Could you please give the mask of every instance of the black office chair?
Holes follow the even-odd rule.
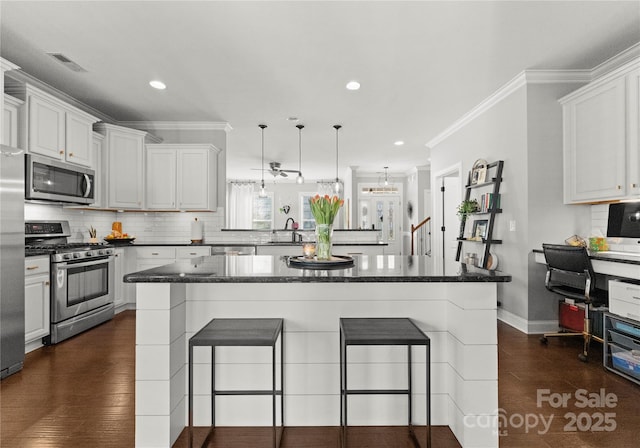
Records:
[[[583,362],[588,361],[588,353],[591,339],[603,342],[602,338],[594,335],[590,314],[594,307],[608,305],[608,291],[597,289],[595,283],[595,274],[586,248],[563,245],[543,244],[543,249],[547,265],[547,271],[545,281],[545,285],[548,290],[560,295],[563,299],[568,298],[572,299],[577,303],[583,303],[585,308],[584,315],[584,323],[582,332],[561,331],[554,333],[546,333],[540,338],[541,342],[547,344],[547,337],[558,336],[582,336],[584,340],[583,352],[577,356]]]

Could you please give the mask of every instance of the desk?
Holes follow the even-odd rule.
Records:
[[[608,252],[590,252],[590,257],[595,274],[611,275],[610,276],[640,280],[640,253],[620,252],[606,251]],[[536,263],[547,264],[542,249],[534,249],[535,259]]]

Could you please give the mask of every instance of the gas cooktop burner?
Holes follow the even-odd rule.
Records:
[[[68,243],[48,244],[41,242],[36,243],[32,244],[27,243],[26,246],[27,249],[36,250],[46,250],[50,251],[54,253],[58,253],[66,251],[81,250],[85,249],[88,250],[101,248],[105,246],[105,244],[99,243],[88,243],[86,242]]]

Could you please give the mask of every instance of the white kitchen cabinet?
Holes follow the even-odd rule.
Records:
[[[634,61],[576,91],[560,100],[563,107],[564,157],[564,203],[583,203],[631,198],[638,197],[640,190],[638,151],[638,73],[640,61]]]
[[[114,301],[116,313],[126,309],[128,304],[135,304],[135,284],[127,283],[123,282],[123,277],[127,274],[137,270],[136,257],[136,253],[135,249],[122,247],[114,249],[114,276],[115,282]]]
[[[176,252],[176,261],[187,259],[204,256],[209,256],[211,252],[210,246],[179,246],[175,248]]]
[[[217,159],[219,151],[216,147],[210,144],[149,144],[146,149],[146,209],[161,210],[192,210],[212,211],[217,208]]]
[[[102,163],[103,186],[106,194],[105,207],[120,209],[142,209],[144,202],[144,160],[143,155],[146,132],[98,122],[95,126],[96,131],[104,135]]]
[[[154,268],[168,264],[174,263],[176,258],[176,252],[175,247],[169,246],[146,246],[136,248],[137,256],[137,271]]]
[[[627,77],[628,100],[627,107],[628,151],[629,171],[628,176],[628,195],[632,198],[640,198],[640,67],[630,73]]]
[[[29,257],[25,258],[25,352],[30,351],[42,345],[41,338],[50,334],[50,285],[49,256],[43,256],[41,257]]]
[[[172,149],[152,147],[157,145],[149,145],[146,149],[146,203],[145,208],[150,209],[171,210],[176,208],[176,178],[177,170],[176,151]]]
[[[24,102],[5,93],[4,98],[3,123],[2,144],[14,147],[18,147],[18,115],[20,107]]]
[[[20,125],[19,129],[18,144],[25,147],[29,152],[88,167],[93,167],[92,146],[92,125],[99,119],[31,85],[10,81],[5,90],[25,102],[20,108],[19,117]]]
[[[178,210],[206,210],[215,211],[217,207],[217,161],[219,149],[212,145],[184,145],[177,152],[177,188]]]
[[[102,151],[104,139],[103,135],[93,131],[92,146],[93,154],[92,155],[94,163],[94,169],[96,173],[96,178],[93,185],[94,191],[94,202],[89,206],[95,208],[101,208],[105,205],[104,182],[101,181],[103,176],[102,171]]]

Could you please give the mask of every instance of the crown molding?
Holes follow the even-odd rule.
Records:
[[[70,105],[95,117],[104,122],[110,123],[114,123],[115,121],[112,117],[86,104],[55,88],[43,82],[29,74],[21,70],[17,70],[6,74],[6,76],[19,84],[28,84]]]
[[[17,70],[21,68],[17,65],[5,59],[0,57],[0,70],[3,72],[13,70]]]
[[[613,57],[605,61],[592,69],[574,70],[524,70],[452,124],[425,144],[430,150],[459,130],[522,87],[529,84],[574,83],[588,83],[622,68],[627,64],[640,58],[640,42]]]
[[[229,123],[225,122],[197,122],[151,121],[121,121],[117,124],[124,126],[147,130],[191,130],[221,130],[227,133],[233,129]]]
[[[522,72],[515,77],[461,117],[435,137],[426,143],[426,146],[431,149],[461,129],[475,119],[522,87],[526,85],[526,75]]]
[[[639,42],[615,56],[605,61],[597,66],[592,70],[592,80],[594,80],[609,73],[634,60],[635,59],[640,58],[640,42]]]

